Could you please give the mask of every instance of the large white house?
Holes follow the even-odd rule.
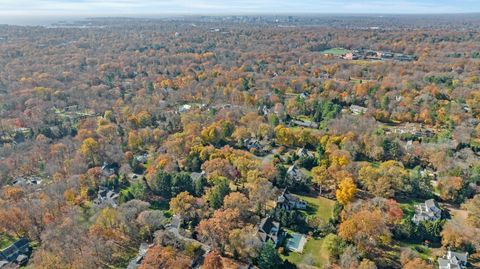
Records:
[[[434,200],[430,199],[425,201],[425,202],[421,204],[415,205],[415,213],[412,219],[413,222],[418,224],[419,223],[423,221],[433,221],[437,220],[441,218],[441,214],[442,212],[440,208],[438,208]]]
[[[467,264],[468,254],[468,253],[464,252],[466,253],[454,252],[449,250],[446,255],[442,258],[438,258],[439,269],[461,269],[465,268]]]
[[[287,189],[284,189],[277,199],[277,205],[276,203],[277,208],[286,209],[284,210],[301,209],[306,209],[307,205],[307,203],[299,198],[289,193],[288,193]]]

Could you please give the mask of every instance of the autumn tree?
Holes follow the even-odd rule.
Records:
[[[345,240],[355,243],[361,250],[372,251],[376,246],[388,243],[391,237],[391,234],[387,226],[381,213],[377,209],[376,211],[362,210],[362,211],[355,213],[339,225],[339,235]]]
[[[401,163],[394,161],[387,161],[380,164],[379,168],[369,165],[362,167],[359,172],[359,179],[366,188],[376,196],[385,197],[394,197],[396,193],[401,192],[407,193],[411,191],[411,187],[409,184],[409,175]]]
[[[344,205],[350,202],[353,198],[357,190],[355,183],[354,184],[353,179],[349,178],[346,178],[340,182],[338,190],[336,192],[336,197],[339,202]]]
[[[187,192],[181,192],[175,197],[170,201],[170,208],[173,213],[179,216],[183,219],[187,221],[196,218],[200,214],[200,210],[202,206],[200,199],[194,197]]]
[[[156,245],[148,250],[143,262],[139,268],[142,269],[155,269],[164,268],[181,269],[185,269],[190,268],[191,262],[191,258],[182,253],[170,246],[164,247]]]
[[[223,269],[224,267],[222,263],[222,259],[220,255],[217,251],[212,251],[205,256],[205,259],[202,268],[209,269]]]
[[[98,143],[95,139],[91,138],[86,138],[82,143],[79,149],[80,154],[86,159],[87,163],[91,166],[96,166],[100,164],[100,157],[99,153],[100,147]]]
[[[224,246],[228,242],[228,238],[231,230],[241,227],[242,223],[240,220],[240,213],[235,209],[226,209],[224,210],[217,210],[211,218],[201,220],[199,224],[196,229],[197,229],[199,235],[203,240],[216,247]]]
[[[471,199],[466,202],[463,206],[467,211],[468,213],[468,221],[474,226],[478,228],[480,228],[480,194],[477,194]]]

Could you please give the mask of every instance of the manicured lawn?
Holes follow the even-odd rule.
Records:
[[[333,48],[320,52],[323,54],[330,54],[336,56],[341,56],[351,52],[352,51],[342,48]]]
[[[322,268],[322,267],[328,260],[328,253],[323,246],[323,239],[308,239],[303,251],[303,254],[296,253],[290,252],[285,255],[281,255],[284,260],[287,259],[296,265],[300,268],[302,268],[302,265],[307,266],[313,266],[318,268]]]
[[[308,203],[308,206],[306,210],[306,213],[310,215],[315,215],[321,218],[322,220],[327,221],[332,217],[333,212],[333,208],[335,203],[334,201],[320,196],[316,197],[307,196],[301,195],[295,195],[298,197],[302,199]]]

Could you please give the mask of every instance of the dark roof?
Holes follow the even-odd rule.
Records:
[[[259,226],[259,233],[260,238],[263,242],[267,242],[269,239],[272,240],[275,245],[278,243],[278,233],[280,229],[280,223],[275,221],[271,217],[267,217],[263,219],[262,219]]]
[[[15,262],[18,256],[24,254],[29,254],[30,250],[29,242],[26,238],[21,238],[8,247],[1,251],[0,252],[0,257],[5,260],[11,262]]]

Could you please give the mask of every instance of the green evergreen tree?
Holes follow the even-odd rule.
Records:
[[[274,246],[272,242],[268,241],[270,242],[265,243],[261,250],[258,259],[258,267],[261,269],[267,269],[280,268],[282,264],[282,261]]]

